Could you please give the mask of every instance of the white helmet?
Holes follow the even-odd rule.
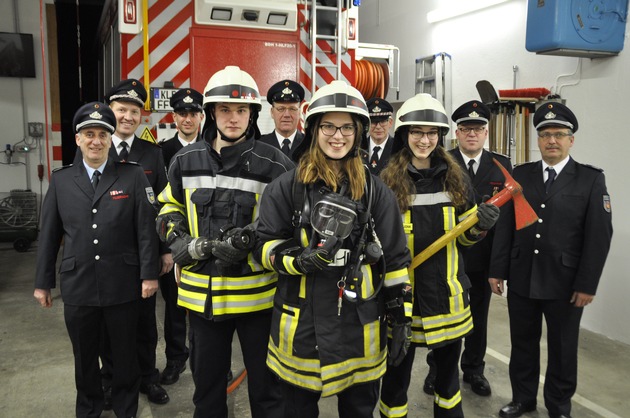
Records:
[[[443,105],[429,94],[425,93],[420,93],[404,102],[400,108],[396,115],[395,128],[395,133],[402,126],[418,125],[435,126],[439,127],[442,135],[446,135],[450,129],[449,120]]]
[[[227,66],[222,70],[218,71],[209,79],[204,91],[203,105],[211,103],[225,102],[232,103],[245,103],[254,105],[256,110],[260,111],[262,108],[258,87],[251,75],[236,66]]]
[[[308,125],[309,120],[313,115],[330,112],[343,112],[357,114],[360,118],[365,128],[368,129],[370,121],[368,109],[365,101],[362,95],[358,90],[341,80],[334,80],[329,84],[322,87],[314,93],[308,105],[305,116],[306,125]]]

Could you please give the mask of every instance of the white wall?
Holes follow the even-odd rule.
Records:
[[[29,187],[39,195],[41,185],[44,189],[48,188],[45,174],[43,185],[37,177],[37,166],[42,160],[47,172],[46,162],[45,137],[37,143],[44,146],[31,151],[27,154],[21,153],[14,153],[12,159],[15,164],[8,165],[4,152],[6,144],[14,144],[23,140],[28,133],[26,122],[45,122],[44,111],[44,85],[42,75],[42,62],[40,28],[40,2],[35,0],[24,1],[2,0],[0,4],[0,31],[7,32],[32,33],[34,40],[36,78],[16,78],[0,77],[0,164],[0,189],[0,196],[14,189],[25,189]],[[16,3],[19,29],[16,26],[15,19],[16,15]],[[47,128],[50,135],[50,114]],[[52,0],[46,0],[45,2],[52,3]]]
[[[572,73],[577,69],[579,58],[536,55],[525,50],[527,0],[515,0],[464,16],[433,24],[426,23],[426,12],[438,7],[456,7],[454,0],[364,0],[359,10],[360,42],[390,44],[399,47],[401,52],[401,100],[413,97],[415,90],[415,59],[444,51],[452,56],[452,102],[454,108],[466,101],[479,98],[475,85],[478,80],[489,80],[497,90],[513,88],[513,66],[518,65],[516,88],[545,87],[557,91],[556,79],[559,75]],[[625,48],[617,57],[598,59],[582,59],[581,76],[562,77],[559,84],[579,82],[577,85],[561,87],[561,94],[578,117],[580,125],[571,154],[578,161],[604,168],[612,201],[614,234],[611,251],[600,284],[595,302],[585,309],[582,326],[618,341],[630,343],[630,330],[626,318],[630,318],[630,304],[626,299],[630,292],[630,282],[628,278],[629,258],[624,252],[624,243],[630,242],[630,223],[623,214],[630,213],[629,181],[625,165],[629,154],[627,147],[630,88],[630,46],[627,26]],[[532,153],[532,159],[539,159],[539,153]]]

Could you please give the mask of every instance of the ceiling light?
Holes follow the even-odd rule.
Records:
[[[509,0],[481,0],[473,1],[467,0],[454,7],[446,7],[434,10],[427,13],[427,21],[430,23],[434,23],[438,22],[463,15],[487,8],[507,1]]]

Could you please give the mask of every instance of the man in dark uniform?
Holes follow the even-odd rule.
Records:
[[[203,95],[194,89],[188,88],[184,88],[177,91],[170,99],[170,105],[173,109],[173,119],[177,127],[177,133],[171,138],[161,143],[163,155],[167,170],[173,156],[181,149],[185,146],[196,142],[199,134],[200,127],[204,119],[204,115],[202,107]]]
[[[540,343],[543,315],[547,328],[548,359],[544,387],[544,402],[551,418],[570,417],[571,403],[577,384],[578,335],[583,308],[593,301],[609,250],[612,236],[611,205],[602,169],[576,162],[569,154],[578,126],[578,120],[569,108],[559,102],[548,102],[541,105],[534,114],[533,121],[538,134],[538,145],[543,160],[515,166],[513,178],[523,187],[524,196],[539,216],[538,223],[515,232],[512,205],[506,206],[510,215],[502,216],[496,230],[489,280],[492,291],[500,295],[504,289],[504,280],[509,280],[507,301],[510,321],[511,352],[509,370],[513,400],[499,411],[499,417],[513,418],[535,409],[540,371]]]
[[[462,104],[452,115],[452,120],[457,125],[456,134],[458,148],[449,151],[468,173],[474,188],[476,203],[480,204],[485,199],[494,195],[504,188],[504,177],[501,171],[492,160],[495,159],[511,173],[513,168],[510,159],[503,155],[485,150],[484,146],[488,136],[487,124],[491,116],[490,109],[480,101],[474,100]],[[494,229],[490,229],[484,239],[464,251],[465,271],[471,281],[470,304],[474,327],[473,333],[465,338],[464,349],[461,359],[461,366],[464,382],[469,383],[473,392],[480,396],[490,396],[491,387],[484,375],[485,357],[487,342],[487,328],[489,307],[492,293],[488,282],[488,272],[494,234]]]
[[[34,296],[43,307],[52,307],[51,289],[56,287],[55,271],[58,251],[63,240],[63,259],[59,270],[65,320],[75,359],[75,378],[77,390],[76,417],[99,417],[104,408],[104,399],[98,361],[98,350],[102,327],[106,328],[111,338],[113,377],[112,384],[113,408],[117,417],[133,417],[137,414],[140,377],[136,352],[137,322],[140,298],[151,298],[157,290],[158,260],[158,240],[154,230],[155,196],[141,168],[137,164],[116,162],[107,156],[117,119],[105,103],[93,102],[80,107],[73,119],[76,142],[82,152],[76,164],[64,167],[53,172],[42,210]]]
[[[379,175],[382,170],[386,165],[390,157],[393,144],[393,138],[389,133],[393,123],[393,108],[390,103],[383,99],[377,98],[373,98],[366,102],[368,107],[371,125],[370,123],[369,137],[362,145],[362,149],[368,152],[363,155],[364,161],[372,174]]]
[[[282,150],[288,156],[292,158],[293,153],[305,136],[297,129],[300,118],[300,105],[304,98],[304,89],[297,83],[291,80],[283,80],[271,86],[267,93],[267,100],[272,106],[270,112],[275,125],[274,131],[268,134],[261,136],[259,140]]]
[[[140,124],[141,118],[141,112],[147,97],[146,89],[137,79],[122,80],[107,93],[107,102],[114,113],[117,121],[116,130],[112,138],[112,145],[109,151],[109,157],[116,161],[130,161],[138,163],[143,169],[148,180],[155,193],[161,192],[167,184],[165,165],[161,149],[158,145],[141,139],[134,134]],[[150,402],[161,404],[167,403],[169,399],[168,393],[159,385],[160,374],[156,366],[156,352],[158,337],[155,313],[156,296],[141,301],[138,325],[138,354],[142,380],[140,392],[146,394]],[[173,267],[173,260],[169,248],[161,243],[159,250],[161,266],[160,271],[160,276],[171,271]],[[105,348],[103,371],[106,386],[109,373],[109,357]]]

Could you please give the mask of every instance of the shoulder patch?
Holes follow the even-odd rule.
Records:
[[[577,163],[583,166],[597,171],[601,172],[605,171],[603,169],[589,164],[579,163]]]
[[[152,204],[156,203],[155,202],[155,196],[152,187],[146,187],[145,190],[148,201]]]
[[[609,213],[611,213],[611,205],[610,196],[608,195],[603,195],[603,206],[605,211]]]
[[[68,164],[70,165],[67,165],[53,169],[52,171],[53,173],[59,171],[73,166],[73,164]]]

